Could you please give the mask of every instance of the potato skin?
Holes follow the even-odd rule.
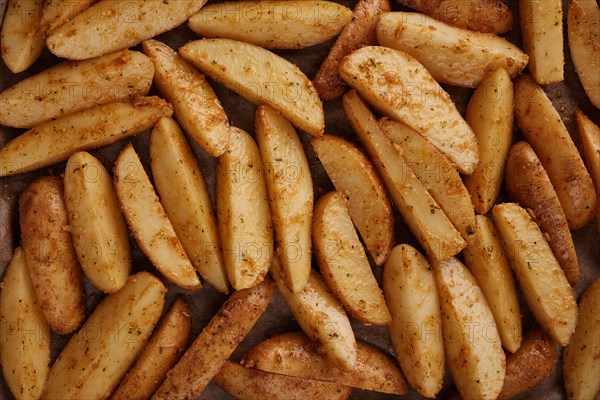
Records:
[[[60,334],[66,334],[75,331],[83,321],[86,312],[81,268],[78,262],[72,240],[71,233],[67,230],[69,225],[67,211],[63,196],[63,183],[59,176],[44,176],[33,182],[22,194],[19,200],[20,221],[22,244],[30,273],[39,303],[46,318],[53,330]]]

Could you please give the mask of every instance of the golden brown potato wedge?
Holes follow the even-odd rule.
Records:
[[[400,395],[405,394],[407,390],[406,383],[399,368],[392,359],[377,349],[362,342],[358,342],[356,365],[352,371],[343,371],[335,367],[328,358],[324,356],[322,346],[316,342],[311,340],[301,332],[287,332],[273,337],[257,345],[246,356],[243,361],[244,366],[285,375],[339,384],[347,386],[380,392]]]
[[[73,244],[71,234],[68,230],[68,214],[64,200],[63,182],[59,176],[45,176],[39,178],[27,187],[20,196],[19,203],[21,238],[23,250],[39,304],[50,327],[59,334],[71,333],[79,327],[85,318],[85,306],[82,273]]]
[[[581,140],[584,159],[595,185],[597,196],[600,196],[600,128],[585,116],[580,110],[575,112],[579,136]],[[600,233],[600,206],[597,205],[596,220],[598,226],[598,230]]]
[[[218,372],[239,344],[252,328],[267,307],[274,293],[275,286],[270,278],[266,278],[263,282],[251,288],[234,292],[195,340],[178,363],[169,372],[166,379],[152,398],[158,400],[193,399],[199,396],[207,385]]]
[[[37,59],[41,53],[44,47],[45,32],[40,25],[44,1],[42,0],[8,0],[6,11],[2,24],[1,37],[1,51],[2,57],[6,65],[11,72],[16,73],[22,72],[28,69]]]
[[[97,0],[45,0],[40,25],[45,32],[49,33],[71,19],[94,3]]]

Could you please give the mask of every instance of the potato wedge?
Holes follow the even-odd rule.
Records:
[[[380,45],[402,51],[418,60],[431,74],[439,82],[461,87],[473,88],[478,86],[487,74],[499,68],[505,68],[513,78],[527,65],[528,56],[515,45],[503,38],[494,35],[470,31],[448,25],[419,13],[395,12],[381,14],[377,29],[377,37]]]
[[[6,65],[11,72],[16,73],[22,72],[28,69],[37,59],[44,48],[45,32],[40,28],[39,23],[42,17],[43,0],[9,0],[2,24],[1,37],[1,51],[2,57]]]
[[[581,140],[584,159],[595,185],[597,196],[600,196],[600,128],[585,116],[580,110],[575,112],[579,136]],[[600,231],[600,206],[597,206],[596,219],[599,233]]]
[[[388,257],[394,242],[394,218],[391,206],[384,187],[371,162],[358,147],[342,138],[327,134],[320,138],[313,138],[311,144],[329,177],[338,191],[342,192],[347,199],[347,207],[353,222],[360,234],[365,245],[376,265],[382,265]]]
[[[442,387],[445,370],[445,360],[442,336],[442,323],[438,293],[434,277],[428,262],[418,251],[409,245],[402,244],[395,247],[385,265],[382,278],[384,294],[392,317],[389,332],[396,357],[410,385],[420,394],[427,397],[434,398]]]
[[[219,159],[216,174],[216,190],[218,223],[222,245],[225,269],[230,283],[234,289],[245,289],[258,284],[268,272],[271,264],[274,240],[271,213],[259,149],[250,135],[239,129],[232,126],[229,148]]]
[[[576,230],[586,225],[594,218],[597,202],[597,196],[595,192],[592,179],[586,169],[582,159],[558,113],[540,86],[528,75],[521,75],[515,81],[515,115],[521,131],[526,139],[534,149],[546,171],[555,189],[571,230]]]
[[[173,105],[175,117],[192,139],[211,155],[217,157],[225,152],[229,139],[229,127],[228,118],[211,86],[200,72],[182,58],[172,49],[164,43],[154,40],[147,40],[142,43],[144,51],[152,60],[155,66],[154,81],[162,96]]]
[[[389,0],[359,0],[356,4],[353,11],[353,18],[343,29],[313,79],[313,83],[320,96],[324,100],[330,100],[340,96],[344,93],[347,87],[345,83],[341,78],[338,71],[338,66],[343,58],[358,48],[377,44],[375,31],[380,14],[390,11],[391,7]]]
[[[600,317],[598,313],[598,306],[600,302],[600,279],[596,279],[585,291],[579,303],[579,317],[574,337],[570,344],[565,347],[563,358],[563,370],[567,399],[578,399],[582,400],[595,398],[600,390],[600,359],[598,355],[600,351]]]
[[[231,1],[209,5],[203,8],[189,20],[189,27],[200,36],[210,38],[224,38],[242,41],[270,49],[300,49],[322,43],[336,36],[354,17],[352,11],[343,5],[329,1],[317,0],[294,1],[278,0],[263,1],[259,0],[246,0],[244,1]]]
[[[278,258],[275,256],[270,270],[278,289],[303,331],[312,339],[320,343],[326,356],[336,368],[346,371],[352,371],[356,364],[357,348],[355,337],[349,320],[342,306],[326,285],[319,273],[312,269],[308,281],[302,290],[296,293],[292,292],[287,286],[285,282],[284,272]]]
[[[43,31],[48,33],[62,25],[93,4],[97,0],[45,0],[42,12],[42,17],[39,25],[42,27]]]
[[[1,328],[0,337],[0,362],[6,384],[16,399],[38,399],[45,385],[49,370],[50,361],[51,331],[36,297],[35,291],[26,262],[23,250],[19,247],[15,250],[12,258],[5,272],[0,293],[0,324]]]
[[[192,291],[200,289],[202,286],[194,268],[186,254],[164,209],[136,152],[130,142],[121,151],[114,165],[114,184],[119,202],[128,224],[139,246],[153,264],[165,277],[178,286]]]
[[[510,9],[502,0],[397,0],[403,5],[427,14],[436,19],[444,22],[450,25],[465,29],[487,33],[503,34],[509,31],[513,28],[514,17]]]
[[[263,282],[251,288],[237,291],[233,293],[195,340],[178,363],[169,372],[166,379],[152,397],[156,400],[193,399],[200,395],[206,386],[218,372],[239,344],[252,328],[267,307],[274,293],[275,287],[272,280],[267,277]]]
[[[316,255],[322,276],[327,284],[333,291],[343,305],[353,316],[366,325],[385,325],[389,323],[391,318],[381,290],[375,277],[350,217],[345,196],[340,192],[331,192],[321,197],[315,207],[313,222],[313,239]]]
[[[389,140],[380,129],[374,116],[363,101],[355,91],[350,91],[344,95],[343,101],[346,114],[356,133],[358,138],[372,158],[382,177],[398,209],[409,227],[419,242],[428,252],[438,259],[445,259],[461,251],[467,244],[439,206],[418,179]]]
[[[257,369],[244,367],[239,364],[227,361],[221,368],[219,372],[214,378],[214,382],[236,399],[249,400],[346,400],[351,396],[352,388],[337,384],[312,380],[262,371]]]
[[[86,399],[107,398],[143,349],[163,310],[166,288],[158,278],[147,272],[140,272],[129,277],[125,286],[119,291],[105,297],[90,316],[82,327],[69,341],[51,368],[47,383],[42,395],[42,399]]]
[[[203,177],[197,162],[182,132],[176,122],[168,117],[160,118],[154,128],[150,140],[150,154],[153,179],[162,204],[187,255],[194,266],[205,280],[222,293],[228,293],[229,286],[221,252],[220,240],[211,200]]]
[[[465,185],[471,196],[471,200],[477,213],[484,214],[488,212],[495,202],[500,192],[504,173],[505,163],[512,140],[514,117],[514,95],[513,84],[509,74],[504,68],[499,68],[485,77],[473,94],[468,104],[465,119],[473,130],[478,140],[480,157],[478,165],[472,174],[464,178]]]
[[[529,56],[529,70],[538,84],[545,84],[563,81],[564,77],[563,27],[562,18],[562,0],[518,0],[522,41],[525,51]]]
[[[446,359],[453,381],[462,397],[466,399],[485,398],[495,399],[501,391],[505,375],[506,361],[493,315],[484,296],[475,279],[462,263],[452,256],[444,261],[433,261],[432,265],[440,299],[443,327],[443,339]]]
[[[358,342],[356,364],[352,371],[344,371],[335,367],[328,358],[323,355],[323,350],[320,344],[311,340],[301,332],[289,332],[272,337],[255,346],[246,356],[243,361],[244,366],[279,374],[332,383],[368,390],[386,393],[404,395],[407,391],[407,386],[400,370],[392,359],[379,350],[365,343]]]
[[[75,331],[83,322],[86,312],[81,268],[78,262],[71,235],[68,229],[68,214],[64,200],[63,183],[59,176],[44,176],[36,180],[23,191],[19,199],[19,216],[23,251],[40,306],[50,327],[59,334],[66,334]]]
[[[72,19],[52,31],[46,39],[46,44],[49,50],[58,57],[77,60],[92,58],[128,48],[136,45],[146,39],[151,38],[168,31],[180,25],[197,12],[205,4],[205,0],[156,1],[132,0],[125,2],[118,0],[103,0],[82,11]]]
[[[41,124],[15,138],[0,149],[0,176],[12,175],[27,172],[53,164],[67,159],[77,151],[88,150],[103,146],[143,131],[153,126],[155,122],[163,116],[172,116],[172,107],[162,99],[155,97],[142,97],[134,99],[99,106]]]
[[[143,351],[135,363],[127,373],[111,396],[111,400],[135,400],[150,399],[152,395],[164,380],[168,372],[179,360],[187,346],[190,334],[191,324],[188,306],[183,297],[178,297],[167,313],[156,328]]]
[[[472,242],[467,245],[464,252],[465,265],[477,281],[494,317],[503,347],[511,353],[515,353],[521,345],[522,339],[522,330],[520,306],[514,278],[507,255],[504,250],[498,231],[491,221],[485,215],[477,215],[475,233]]]
[[[275,232],[277,254],[281,262],[288,287],[294,292],[301,291],[308,280],[311,267],[311,230],[313,207],[313,185],[309,165],[301,142],[292,125],[278,112],[268,106],[259,106],[256,111],[255,126],[256,138],[261,155],[267,186]]]
[[[125,220],[121,212],[120,207],[110,175],[99,160],[85,152],[79,152],[72,155],[68,160],[63,180],[65,201],[69,218],[69,227],[73,240],[74,247],[81,266],[89,280],[102,291],[112,293],[122,288],[125,284],[131,269],[131,256],[128,232]]]
[[[584,89],[591,102],[598,108],[600,108],[600,78],[596,72],[599,66],[600,50],[600,9],[597,2],[593,0],[570,0],[568,6],[567,24],[569,47],[575,68]]]
[[[78,62],[69,61],[58,64],[30,77],[3,91],[0,95],[0,103],[2,110],[0,117],[0,124],[22,128],[30,128],[53,119],[96,106],[146,95],[150,89],[154,68],[150,59],[139,52],[126,50],[95,59]]]
[[[569,343],[573,334],[577,320],[577,304],[571,287],[538,226],[524,208],[514,203],[504,203],[495,205],[492,211],[493,219],[502,239],[503,244],[511,262],[512,267],[527,304],[531,310],[534,317],[543,329],[551,335],[553,339],[563,346]]]
[[[359,49],[348,56],[340,63],[340,74],[347,83],[356,89],[372,105],[384,115],[408,125],[421,134],[452,161],[461,173],[471,174],[478,164],[479,152],[475,135],[459,113],[448,95],[417,60],[402,52],[384,47],[372,46]]]
[[[525,208],[532,211],[532,217],[539,226],[570,284],[574,286],[578,283],[580,274],[577,256],[565,214],[553,186],[540,160],[527,142],[521,141],[512,146],[506,163],[505,186],[509,197]]]
[[[449,160],[422,136],[408,126],[399,122],[384,119],[379,122],[379,127],[392,143],[400,149],[404,161],[427,190],[465,240],[469,241],[474,232],[475,222],[475,213],[470,196],[458,172]]]
[[[322,136],[324,129],[324,115],[322,103],[313,85],[298,67],[281,57],[263,48],[250,44],[228,39],[204,39],[188,43],[179,49],[179,54],[202,71],[220,83],[252,102],[260,104],[267,104],[273,107],[298,128],[314,136]]]

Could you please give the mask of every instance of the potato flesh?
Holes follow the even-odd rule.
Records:
[[[575,112],[579,135],[582,143],[584,159],[595,185],[597,196],[600,196],[600,128],[590,120],[580,111]],[[599,233],[600,231],[600,207],[597,205],[596,219]]]
[[[69,0],[68,2],[64,0],[48,0],[44,2],[43,14],[39,25],[48,33],[62,25],[87,8],[97,0]]]
[[[8,0],[2,24],[1,37],[2,44],[1,49],[2,58],[8,69],[13,73],[19,73],[28,69],[37,59],[44,48],[44,43],[45,33],[40,29],[38,25],[42,17],[43,4],[44,0]]]

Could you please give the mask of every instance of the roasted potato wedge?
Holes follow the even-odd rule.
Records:
[[[30,277],[23,250],[19,247],[15,250],[12,258],[5,272],[0,293],[0,362],[6,384],[16,399],[38,399],[42,392],[49,372],[51,344],[51,331],[36,297],[35,289]]]
[[[114,184],[119,202],[128,224],[139,246],[153,264],[165,277],[178,286],[192,291],[200,289],[202,286],[194,268],[184,250],[167,215],[135,150],[130,143],[122,149],[114,165]]]
[[[147,40],[142,43],[144,51],[153,61],[155,68],[154,82],[161,94],[173,105],[174,115],[188,135],[206,151],[213,156],[217,157],[224,153],[228,145],[230,129],[227,116],[212,88],[201,73],[164,43],[154,40]]]
[[[344,107],[348,118],[356,133],[359,140],[370,154],[384,181],[398,209],[409,227],[425,250],[438,259],[445,259],[461,251],[466,243],[442,210],[415,175],[391,142],[380,129],[374,116],[364,102],[354,90],[344,94]]]
[[[252,287],[261,281],[269,270],[272,261],[274,240],[271,213],[261,159],[258,147],[250,135],[240,129],[232,127],[229,148],[219,159],[216,174],[216,188],[218,224],[222,243],[224,264],[230,283],[234,289],[242,289]]]
[[[51,368],[46,386],[41,399],[92,399],[107,398],[125,374],[145,345],[163,310],[166,288],[158,278],[147,272],[141,272],[129,277],[125,286],[119,291],[109,295],[98,305],[82,327],[69,341]]]
[[[22,72],[28,69],[37,59],[44,48],[45,32],[41,29],[40,22],[42,15],[44,0],[8,0],[0,34],[1,38],[1,51],[2,57],[6,65],[11,72],[16,73]]]
[[[584,159],[595,185],[597,196],[600,196],[600,128],[585,116],[580,110],[575,112],[579,136],[581,140]],[[597,206],[596,219],[599,233],[600,231],[600,206]]]
[[[40,25],[44,31],[48,33],[62,25],[93,4],[97,0],[45,0]]]
[[[485,398],[496,399],[502,388],[505,376],[506,360],[493,315],[482,292],[475,279],[462,263],[452,256],[444,261],[433,261],[432,266],[440,298],[445,356],[453,381],[462,397],[466,399]]]
[[[267,307],[274,293],[275,286],[270,278],[266,278],[263,282],[251,288],[237,291],[233,293],[195,340],[178,363],[169,372],[166,379],[152,398],[157,400],[193,399],[199,396],[207,385],[218,372],[239,344],[252,328]]]
[[[390,315],[381,290],[371,268],[363,247],[356,232],[349,213],[345,196],[340,192],[331,192],[321,197],[315,207],[313,222],[313,239],[316,255],[322,276],[327,284],[333,291],[345,308],[356,318],[364,324],[385,325],[390,322]]]
[[[438,293],[434,277],[428,262],[418,251],[409,245],[402,244],[395,247],[385,265],[382,278],[384,293],[392,318],[389,328],[390,337],[396,357],[410,385],[420,394],[427,397],[434,398],[442,387],[445,370],[444,348],[442,338],[442,323]]]
[[[44,176],[36,180],[23,191],[19,199],[20,226],[23,251],[37,298],[43,313],[51,328],[59,334],[66,334],[75,331],[83,321],[86,313],[82,274],[73,243],[71,233],[67,230],[69,226],[67,209],[65,204],[62,178],[56,176]]]
[[[164,116],[171,116],[172,112],[171,106],[163,100],[156,97],[142,97],[134,99],[98,106],[77,113],[64,116],[56,120],[52,120],[37,126],[17,137],[0,149],[0,176],[12,175],[27,172],[53,164],[67,159],[77,151],[88,150],[103,146],[151,128],[157,120]]]
[[[257,345],[246,356],[243,361],[244,366],[284,375],[327,382],[379,392],[402,395],[406,393],[407,389],[406,383],[398,366],[386,355],[379,350],[362,342],[357,342],[357,354],[356,365],[352,371],[343,371],[335,367],[328,358],[324,356],[322,346],[316,342],[311,340],[304,334],[300,332],[287,332],[273,337]]]
[[[492,211],[492,216],[510,260],[518,282],[527,304],[531,310],[534,317],[543,329],[549,333],[555,341],[564,346],[570,342],[577,322],[577,304],[571,287],[565,275],[553,254],[542,232],[527,211],[515,203],[504,203],[495,205]]]
[[[230,290],[221,252],[220,240],[211,200],[203,177],[197,162],[182,132],[176,122],[170,118],[166,117],[160,119],[154,128],[150,140],[150,151],[152,174],[161,202],[188,257],[203,278],[220,292],[226,293]]]
[[[570,230],[576,230],[586,225],[594,218],[597,202],[597,197],[592,180],[574,143],[561,118],[542,88],[528,75],[522,75],[517,78],[515,85],[515,111],[517,122],[523,135],[533,148],[547,172],[556,192],[566,216]]]
[[[347,199],[347,207],[353,222],[360,234],[365,245],[376,265],[382,265],[387,258],[393,245],[394,237],[393,232],[394,218],[390,203],[382,183],[377,174],[373,165],[360,149],[353,144],[339,137],[327,134],[320,138],[313,138],[311,144],[329,177],[337,190],[344,194]]]
[[[52,31],[46,39],[46,44],[49,50],[58,57],[77,60],[86,59],[125,49],[136,45],[144,40],[170,30],[182,24],[198,11],[205,4],[205,0],[156,1],[132,0],[124,3],[119,0],[103,0],[86,9],[67,22]]]
[[[228,39],[203,39],[188,43],[179,49],[179,54],[202,71],[220,83],[252,102],[260,104],[267,104],[273,107],[298,128],[314,136],[322,136],[324,129],[324,115],[322,103],[313,85],[298,67],[281,57],[263,48],[250,44]]]
[[[384,115],[408,125],[421,134],[450,159],[457,167],[460,172],[467,175],[473,172],[478,163],[479,153],[476,137],[471,129],[459,113],[448,95],[419,62],[410,56],[400,51],[378,46],[372,46],[359,49],[343,59],[339,67],[342,78],[359,92],[368,102]]]

